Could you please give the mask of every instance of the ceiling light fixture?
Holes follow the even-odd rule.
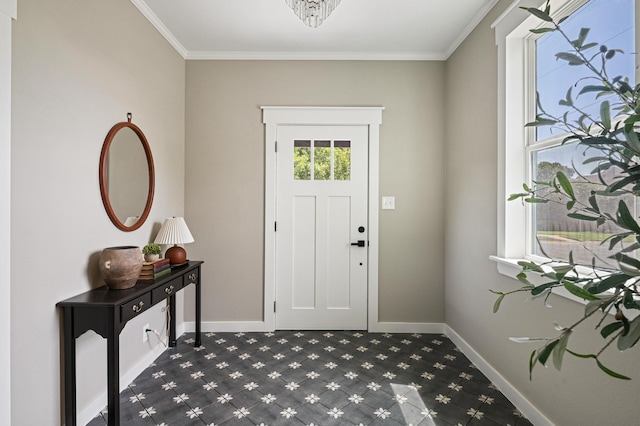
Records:
[[[315,28],[321,25],[328,16],[330,16],[334,9],[337,7],[341,0],[284,0],[295,13],[307,26]]]

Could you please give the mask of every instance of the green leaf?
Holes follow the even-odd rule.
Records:
[[[566,206],[567,210],[569,210],[573,209],[574,206],[576,202],[576,200],[570,200],[572,201],[567,202]]]
[[[589,290],[590,293],[597,294],[604,292],[610,289],[624,284],[630,277],[624,274],[618,274],[614,275],[611,275],[601,281],[591,288]]]
[[[581,28],[577,42],[577,47],[581,47],[583,46],[587,36],[588,36],[590,29],[588,28]]]
[[[532,33],[537,34],[542,34],[544,33],[556,31],[556,30],[557,29],[553,28],[545,27],[547,28],[542,28],[532,29],[528,30]]]
[[[599,212],[600,210],[598,205],[597,202],[595,194],[592,194],[589,198],[588,200],[591,206],[594,210],[594,211]]]
[[[617,346],[620,351],[623,351],[632,347],[637,343],[640,338],[640,316],[639,316],[629,323],[629,330],[627,333],[623,333],[617,340]]]
[[[621,379],[624,380],[631,380],[631,378],[618,373],[610,369],[605,366],[599,361],[597,357],[596,358],[596,362],[599,368],[607,374],[615,378]]]
[[[617,216],[618,224],[623,227],[632,231],[637,234],[640,234],[640,227],[634,219],[631,214],[624,200],[620,200],[618,206]]]
[[[519,281],[527,285],[532,285],[527,279],[527,275],[523,272],[520,273],[516,275],[516,277]]]
[[[638,134],[634,131],[632,130],[628,132],[625,132],[626,137],[629,148],[633,150],[636,154],[640,153],[640,141],[638,137]]]
[[[503,294],[498,297],[493,306],[493,313],[497,313],[499,309],[501,303],[505,296],[504,294]]]
[[[583,315],[587,316],[598,310],[603,306],[602,301],[598,299],[599,300],[594,300],[587,303],[585,307],[585,314]]]
[[[525,127],[531,127],[546,126],[553,125],[558,123],[558,121],[550,119],[537,118],[536,121],[530,122],[525,124]]]
[[[601,370],[612,377],[624,380],[631,380],[630,378],[621,374],[615,372],[604,366],[598,359],[596,355],[592,354],[580,354],[572,351],[568,349],[565,350],[572,355],[577,357],[586,359],[591,358],[595,359],[598,366]]]
[[[558,343],[559,343],[559,339],[557,339],[550,342],[546,345],[543,347],[538,356],[538,360],[542,365],[546,365],[546,363],[553,350]]]
[[[529,370],[530,380],[532,380],[532,373],[537,357],[536,358],[537,351],[535,350],[531,353],[529,361]]]
[[[511,194],[508,199],[508,201],[512,201],[516,199],[524,197],[530,195],[527,193],[517,193],[515,194]]]
[[[600,218],[598,217],[594,217],[585,215],[578,213],[570,213],[566,215],[571,218],[587,221],[596,221]]]
[[[548,283],[542,284],[537,286],[531,290],[531,294],[534,296],[539,295],[550,288],[558,284],[559,283],[554,282],[550,282]]]
[[[613,90],[610,88],[605,86],[599,85],[587,85],[583,87],[579,93],[579,95],[581,95],[585,93],[594,92],[610,92]]]
[[[540,266],[533,262],[525,261],[518,261],[517,264],[523,268],[523,270],[531,270],[535,272],[543,273],[544,271]]]
[[[571,53],[565,52],[560,52],[555,54],[556,58],[562,60],[567,61],[569,65],[581,65],[585,64],[585,60],[584,60],[580,57],[577,55]]]
[[[548,203],[549,201],[550,200],[539,198],[532,197],[528,198],[525,198],[524,201],[528,203]]]
[[[600,334],[601,334],[603,338],[607,338],[609,336],[614,332],[621,328],[624,325],[620,322],[616,322],[609,324],[601,329]]]
[[[602,124],[606,130],[610,130],[611,128],[611,124],[610,105],[608,101],[605,101],[601,103],[600,108],[600,116]]]
[[[598,298],[589,292],[578,286],[572,283],[568,282],[564,282],[564,287],[572,294],[583,299],[592,301],[594,300],[598,300]]]
[[[556,177],[561,186],[564,191],[572,200],[576,200],[573,189],[569,180],[566,176],[562,171],[558,171],[556,175]]]
[[[551,22],[553,21],[550,15],[547,13],[541,10],[534,8],[526,8],[527,11],[538,18],[547,22]]]
[[[559,340],[557,345],[554,348],[552,352],[553,357],[552,358],[554,366],[558,371],[561,370],[564,353],[565,353],[568,341],[571,331],[567,329],[562,335]]]

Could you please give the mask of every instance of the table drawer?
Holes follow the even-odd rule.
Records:
[[[154,305],[160,301],[174,294],[182,288],[182,277],[178,277],[164,284],[157,288],[152,291],[152,300]]]
[[[146,310],[152,306],[150,293],[146,293],[130,302],[122,305],[120,314],[121,322],[127,321],[133,318],[142,312]]]
[[[184,285],[184,287],[191,284],[195,284],[198,282],[199,276],[199,269],[195,269],[183,275]]]

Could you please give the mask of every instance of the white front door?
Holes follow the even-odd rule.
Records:
[[[276,293],[276,329],[367,329],[368,191],[368,126],[296,126],[278,125],[277,132],[275,267]]]

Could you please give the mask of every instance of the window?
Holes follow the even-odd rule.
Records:
[[[543,112],[555,117],[561,117],[567,112],[569,121],[579,119],[580,113],[562,106],[558,101],[565,98],[568,90],[572,89],[572,98],[581,111],[594,117],[600,117],[600,103],[606,99],[587,93],[578,96],[579,91],[585,84],[599,84],[590,79],[594,74],[582,66],[570,66],[568,62],[556,59],[555,53],[570,50],[570,46],[560,32],[551,32],[539,37],[529,37],[525,45],[532,62],[527,68],[532,71],[525,83],[529,94],[526,110],[531,118]],[[570,251],[576,263],[589,265],[594,258],[597,266],[606,268],[609,264],[607,247],[600,244],[607,236],[621,231],[609,223],[599,226],[594,222],[569,218],[564,204],[547,203],[528,205],[527,255],[568,261]],[[598,178],[594,163],[582,164],[599,153],[576,144],[561,144],[566,134],[564,129],[553,126],[529,128],[525,133],[526,147],[527,181],[552,181],[558,171],[562,171],[569,179],[579,200],[587,204],[591,192],[604,189]],[[590,0],[573,12],[560,26],[566,34],[577,39],[582,28],[590,28],[586,42],[597,42],[606,46],[623,50],[625,55],[617,54],[606,64],[610,78],[620,75],[631,77],[630,85],[634,84],[635,61],[634,0]],[[610,197],[598,197],[598,203],[603,211],[615,212],[618,200]],[[628,195],[624,199],[628,206],[635,206],[634,196]],[[615,170],[610,169],[608,179],[614,178]],[[574,1],[568,7],[574,7],[581,4]]]
[[[351,142],[339,140],[334,141],[326,140],[294,140],[294,147],[293,157],[294,167],[294,180],[314,180],[318,181],[325,180],[350,181],[351,177]]]
[[[536,104],[536,91],[544,110],[553,115],[562,115],[558,101],[566,96],[568,88],[581,78],[580,67],[571,67],[572,74],[566,77],[568,66],[565,61],[556,61],[555,53],[570,50],[566,41],[557,39],[559,33],[547,33],[541,36],[532,34],[529,29],[541,26],[541,21],[519,7],[542,7],[546,0],[516,0],[493,25],[498,49],[498,164],[498,254],[492,258],[498,262],[498,270],[505,275],[514,276],[521,270],[516,263],[517,259],[531,258],[537,260],[548,257],[567,260],[569,251],[579,252],[591,262],[592,254],[589,250],[613,230],[604,228],[588,229],[566,219],[567,210],[556,210],[552,207],[506,201],[510,194],[522,192],[522,184],[534,180],[545,180],[560,169],[571,179],[577,180],[578,176],[573,172],[572,159],[580,174],[589,177],[594,169],[582,165],[583,156],[591,154],[571,144],[562,145],[563,135],[559,129],[550,127],[524,128],[525,123],[533,120],[538,111]],[[554,17],[570,16],[561,26],[570,36],[577,37],[581,28],[591,28],[588,40],[624,50],[624,54],[608,65],[610,72],[634,78],[637,73],[636,63],[640,62],[635,52],[635,27],[640,15],[633,0],[552,0],[551,6]],[[574,89],[573,98],[577,97],[588,112],[598,114],[601,98],[597,100],[587,94],[576,96],[580,89]],[[586,191],[577,187],[576,192]]]

